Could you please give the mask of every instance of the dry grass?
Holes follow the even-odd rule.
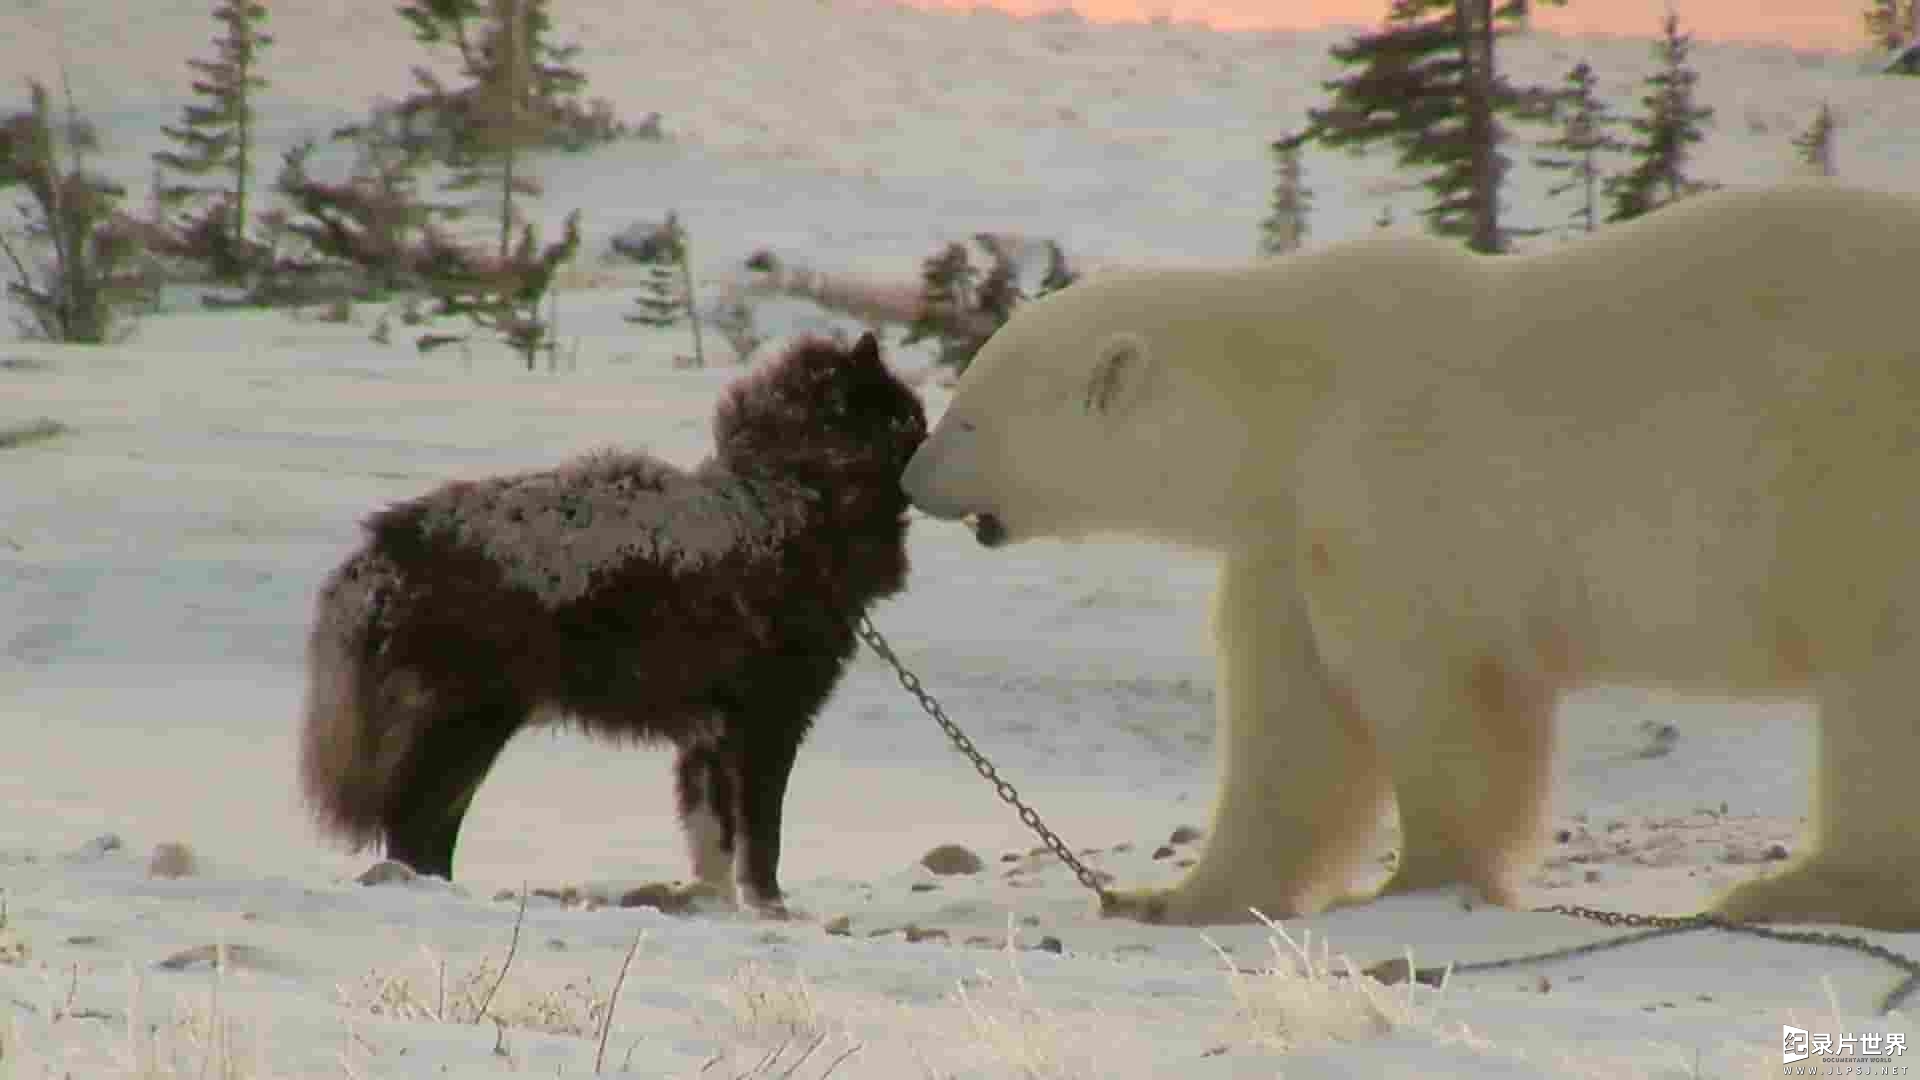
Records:
[[[741,1041],[760,1046],[777,1046],[823,1038],[832,1033],[813,987],[803,974],[783,975],[756,961],[740,966],[721,992],[733,1022],[733,1035]]]
[[[70,1080],[82,1076],[114,1077],[129,1080],[171,1080],[190,1076],[199,1080],[268,1080],[266,1030],[229,1015],[224,1000],[226,964],[222,953],[204,998],[180,1000],[161,1017],[151,1011],[144,977],[130,969],[128,998],[118,1045],[90,1051],[113,1024],[115,1012],[79,1003],[77,968],[63,984],[49,978],[50,1000],[43,1008],[18,999],[13,1003],[45,1018],[48,1041],[60,1044],[59,1050],[38,1051],[22,1033],[17,1019],[0,1035],[0,1074],[12,1079]]]
[[[68,426],[50,418],[42,417],[30,421],[8,424],[0,424],[0,450],[14,449],[50,440],[67,433],[71,430]]]
[[[1273,963],[1263,970],[1250,972],[1235,965],[1227,953],[1209,939],[1222,961],[1235,1005],[1234,1020],[1244,1041],[1265,1049],[1286,1052],[1378,1038],[1401,1028],[1437,1029],[1429,1006],[1420,1000],[1434,993],[1413,980],[1392,987],[1362,973],[1348,957],[1333,958],[1324,939],[1316,951],[1309,936],[1297,942],[1281,925],[1261,917],[1268,930]],[[1471,1041],[1473,1037],[1463,1028],[1452,1036]]]
[[[583,1037],[597,1036],[614,1000],[611,992],[597,987],[590,974],[552,985],[541,985],[520,977],[509,978],[509,967],[484,956],[470,967],[456,966],[435,950],[422,947],[420,964],[411,969],[368,972],[357,983],[336,985],[335,1002],[352,1012],[411,1022],[474,1024],[487,1020],[504,1027]]]

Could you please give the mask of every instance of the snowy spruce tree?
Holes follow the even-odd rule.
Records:
[[[251,162],[254,133],[254,95],[268,83],[261,73],[264,50],[274,41],[262,28],[269,11],[259,0],[220,0],[212,15],[225,28],[214,41],[215,58],[187,61],[197,75],[191,86],[201,103],[184,106],[181,125],[161,128],[177,149],[154,153],[154,160],[163,170],[189,178],[183,182],[162,185],[156,195],[163,211],[185,211],[187,216],[179,223],[185,250],[205,256],[217,277],[230,280],[239,276],[250,262],[247,226],[253,176]],[[223,179],[216,185],[206,181],[215,174]]]
[[[1470,249],[1489,253],[1504,250],[1509,231],[1501,228],[1499,190],[1509,162],[1497,147],[1506,135],[1497,118],[1504,113],[1528,120],[1543,117],[1549,92],[1513,86],[1497,75],[1494,40],[1522,20],[1528,6],[1509,0],[1496,6],[1494,0],[1392,0],[1385,26],[1329,50],[1334,60],[1356,72],[1323,84],[1334,98],[1326,108],[1310,109],[1307,129],[1282,143],[1313,142],[1359,155],[1379,141],[1394,147],[1400,167],[1421,171],[1432,200],[1421,212],[1436,233],[1466,238]]]
[[[975,350],[966,349],[964,340],[950,331],[960,315],[972,308],[975,288],[981,275],[973,264],[966,245],[954,241],[939,252],[922,261],[921,311],[910,324],[901,343],[909,345],[932,338],[941,344],[937,362],[963,370]]]
[[[1799,159],[1808,170],[1818,175],[1829,177],[1836,175],[1833,141],[1838,122],[1829,103],[1823,102],[1816,112],[1807,130],[1791,140]]]
[[[0,193],[18,186],[27,197],[20,209],[25,243],[16,244],[0,229],[0,254],[11,274],[4,294],[26,313],[16,321],[24,337],[60,343],[105,344],[119,340],[127,326],[127,311],[149,299],[152,289],[134,264],[142,252],[137,233],[119,208],[126,189],[93,169],[90,157],[102,149],[97,129],[80,115],[69,92],[65,109],[57,110],[45,85],[29,79],[30,106],[24,111],[0,117]]]
[[[691,366],[705,367],[704,344],[695,293],[687,231],[675,212],[669,212],[658,233],[659,242],[652,248],[646,263],[645,275],[635,300],[635,310],[624,317],[628,322],[658,328],[672,327],[684,318],[690,324],[694,348]]]
[[[1570,228],[1591,234],[1600,222],[1600,195],[1604,178],[1600,165],[1600,154],[1626,149],[1626,144],[1610,133],[1618,121],[1596,93],[1596,79],[1589,64],[1582,60],[1567,74],[1566,83],[1553,105],[1561,124],[1557,136],[1540,144],[1547,153],[1533,157],[1533,164],[1563,177],[1548,187],[1547,195],[1555,199],[1569,192],[1579,191],[1581,200]]]
[[[1274,160],[1275,182],[1270,199],[1269,215],[1261,222],[1258,250],[1260,255],[1275,256],[1298,250],[1310,232],[1307,216],[1311,208],[1313,192],[1303,183],[1302,148],[1287,135],[1269,145]]]
[[[686,314],[686,304],[680,292],[679,273],[676,266],[662,261],[648,265],[634,303],[635,309],[624,317],[628,322],[655,328],[664,328],[674,326]]]
[[[397,9],[420,43],[436,53],[452,54],[467,85],[450,87],[424,67],[413,70],[419,89],[398,106],[398,116],[414,136],[431,140],[450,163],[456,163],[476,148],[475,141],[493,108],[480,100],[497,87],[495,70],[500,62],[496,31],[501,16],[494,0],[407,0]],[[581,50],[577,45],[554,42],[550,0],[523,0],[518,4],[519,46],[527,76],[519,82],[515,108],[531,122],[531,140],[540,145],[576,150],[626,133],[613,119],[611,105],[600,99],[583,106],[578,99],[586,85],[586,76],[574,63]]]
[[[1643,114],[1628,121],[1635,137],[1627,149],[1638,163],[1627,173],[1609,177],[1604,187],[1612,205],[1607,222],[1627,221],[1715,185],[1690,179],[1686,171],[1692,147],[1705,139],[1703,126],[1711,121],[1714,110],[1696,103],[1695,92],[1698,76],[1687,63],[1693,37],[1680,31],[1679,15],[1670,12],[1663,20],[1663,36],[1655,46],[1660,68],[1644,81]]]

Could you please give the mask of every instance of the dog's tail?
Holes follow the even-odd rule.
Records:
[[[384,632],[384,609],[398,583],[395,568],[373,552],[361,552],[336,569],[321,586],[307,645],[307,686],[299,761],[302,794],[320,827],[362,849],[383,838],[383,825],[412,726],[386,710],[378,668],[376,635]]]

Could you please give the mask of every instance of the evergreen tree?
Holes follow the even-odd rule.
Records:
[[[486,207],[497,224],[497,249],[501,259],[509,255],[517,229],[524,224],[516,203],[520,197],[540,195],[539,181],[524,165],[525,150],[537,137],[536,121],[529,109],[528,87],[533,79],[528,34],[530,9],[540,0],[488,0],[488,14],[479,28],[485,64],[475,71],[480,80],[475,90],[468,137],[459,166],[445,186],[449,192],[477,192],[483,200],[476,205]],[[449,4],[467,5],[477,0],[444,0]]]
[[[429,71],[417,67],[413,75],[422,89],[400,105],[404,119],[423,115],[449,139],[450,160],[456,163],[476,149],[473,140],[499,105],[481,100],[499,89],[499,66],[505,61],[525,69],[516,81],[513,108],[531,123],[533,140],[573,148],[619,135],[619,125],[610,122],[610,106],[598,101],[588,108],[577,101],[587,82],[584,73],[573,64],[581,47],[553,42],[550,0],[519,0],[514,58],[503,57],[500,35],[501,13],[495,0],[408,0],[397,11],[411,26],[416,40],[431,50],[453,51],[466,86],[451,90]]]
[[[686,311],[684,299],[680,293],[677,268],[671,264],[662,262],[649,265],[635,301],[636,310],[624,316],[627,322],[658,328],[669,327],[677,323]]]
[[[1792,143],[1800,160],[1812,170],[1823,176],[1831,177],[1836,175],[1834,156],[1833,138],[1838,123],[1829,103],[1822,102],[1807,131],[1793,138]]]
[[[1400,166],[1426,171],[1422,181],[1435,200],[1422,213],[1436,233],[1467,237],[1470,248],[1487,253],[1503,250],[1505,235],[1499,224],[1499,188],[1509,161],[1497,149],[1505,133],[1496,119],[1501,112],[1531,119],[1540,115],[1549,96],[1538,90],[1514,88],[1496,73],[1494,46],[1500,23],[1510,27],[1526,13],[1526,7],[1510,0],[1496,8],[1491,0],[1393,0],[1385,27],[1330,50],[1335,61],[1361,70],[1323,85],[1335,96],[1330,107],[1310,110],[1306,130],[1281,142],[1288,145],[1312,141],[1358,154],[1380,140],[1394,146]]]
[[[695,349],[693,365],[704,368],[704,348],[696,305],[687,232],[674,212],[669,212],[661,229],[660,242],[651,253],[639,294],[635,299],[636,310],[625,317],[628,322],[659,328],[671,327],[684,318],[691,324]]]
[[[1276,178],[1270,201],[1270,214],[1262,221],[1258,253],[1267,256],[1280,255],[1299,249],[1309,232],[1307,215],[1311,207],[1313,192],[1304,184],[1300,145],[1289,141],[1290,135],[1269,145],[1275,162]]]
[[[1888,51],[1898,50],[1920,36],[1920,3],[1915,0],[1872,0],[1862,17],[1867,35],[1875,47]]]
[[[214,42],[215,59],[187,61],[199,76],[192,83],[194,92],[206,103],[185,105],[181,126],[161,128],[179,149],[155,153],[154,160],[163,168],[195,178],[219,172],[228,178],[222,187],[192,182],[165,186],[158,193],[163,207],[176,210],[190,201],[214,196],[213,206],[184,223],[191,247],[208,252],[215,273],[225,279],[239,275],[248,260],[246,234],[252,179],[251,159],[255,110],[253,95],[267,83],[260,73],[263,51],[274,39],[260,28],[269,10],[260,0],[220,0],[212,14],[226,29]]]
[[[295,212],[285,217],[283,231],[304,240],[310,249],[325,259],[355,265],[367,274],[367,298],[379,298],[403,289],[421,287],[412,256],[434,222],[452,209],[424,199],[419,174],[426,163],[424,155],[367,127],[352,126],[333,132],[335,140],[351,141],[358,149],[353,174],[344,184],[319,181],[310,174],[309,161],[316,148],[313,140],[303,140],[285,152],[275,188]],[[275,303],[288,297],[270,294],[260,299]],[[291,270],[314,270],[310,265],[287,267]]]
[[[960,314],[970,310],[979,272],[973,265],[967,247],[954,241],[922,263],[921,311],[910,325],[902,343],[909,345],[928,339],[938,340],[942,345],[937,361],[963,370],[971,358],[971,350],[961,357],[962,346],[950,330]]]
[[[141,247],[128,219],[118,209],[126,189],[88,168],[88,156],[101,148],[96,128],[81,118],[69,92],[65,118],[57,117],[49,92],[42,84],[29,80],[30,108],[0,119],[0,189],[24,187],[30,203],[23,208],[26,237],[49,253],[47,261],[36,260],[0,233],[0,249],[14,274],[5,292],[25,309],[27,318],[19,324],[26,335],[54,342],[103,345],[117,339],[125,309],[150,291],[132,264]]]
[[[1562,117],[1558,136],[1541,144],[1550,153],[1533,158],[1535,165],[1553,172],[1565,174],[1565,178],[1549,186],[1547,193],[1553,199],[1577,189],[1583,197],[1574,217],[1581,232],[1594,233],[1600,220],[1599,199],[1603,177],[1598,160],[1600,152],[1625,150],[1626,144],[1610,133],[1617,120],[1596,92],[1596,79],[1589,64],[1582,60],[1567,74],[1566,85],[1555,101],[1555,112]]]
[[[1687,64],[1693,37],[1680,32],[1678,15],[1671,12],[1663,18],[1663,37],[1655,46],[1660,68],[1643,82],[1648,91],[1640,100],[1645,113],[1628,121],[1637,138],[1627,149],[1639,163],[1626,174],[1609,177],[1604,186],[1612,204],[1607,222],[1627,221],[1714,185],[1692,180],[1685,174],[1692,146],[1705,140],[1703,125],[1711,121],[1713,109],[1695,103],[1694,90],[1699,76]]]

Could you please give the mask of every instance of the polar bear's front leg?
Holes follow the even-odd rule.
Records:
[[[1189,925],[1251,922],[1253,908],[1272,919],[1309,914],[1344,898],[1375,834],[1391,791],[1370,730],[1347,690],[1330,678],[1315,647],[1289,565],[1283,560],[1261,561],[1229,557],[1222,567],[1215,602],[1218,791],[1204,850],[1184,879],[1171,888],[1117,892],[1102,913],[1150,922]]]

